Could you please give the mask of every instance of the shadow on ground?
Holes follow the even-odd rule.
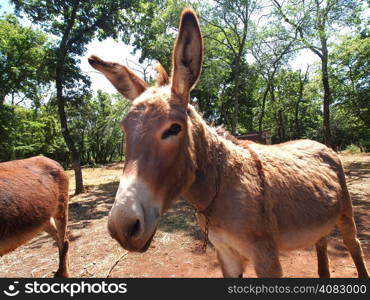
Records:
[[[114,201],[115,194],[119,184],[118,181],[92,186],[85,186],[86,192],[77,196],[70,197],[69,212],[69,225],[68,223],[69,238],[72,242],[80,238],[79,230],[88,227],[95,220],[101,219],[107,216]],[[51,236],[44,234],[30,242],[29,247],[30,249],[40,248],[45,243],[50,243]],[[54,243],[55,247],[56,243]]]
[[[166,232],[177,232],[181,231],[186,232],[190,236],[196,240],[204,240],[204,235],[197,223],[195,215],[195,211],[193,207],[183,199],[180,198],[172,204],[171,208],[162,216],[159,226],[159,229]]]
[[[347,180],[348,184],[361,178],[365,179],[369,178],[370,168],[370,162],[352,162],[348,164],[347,164],[345,169],[347,170],[346,173],[349,177]]]
[[[69,206],[69,229],[74,230],[82,228],[87,226],[94,220],[100,219],[107,216],[110,209],[114,201],[115,195],[118,188],[119,182],[117,181],[115,182],[109,182],[109,183],[86,187],[87,191],[83,194],[71,198],[71,202]]]

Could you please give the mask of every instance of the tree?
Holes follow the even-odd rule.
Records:
[[[116,156],[118,159],[118,154],[123,147],[122,142],[123,138],[121,129],[120,128],[120,122],[127,113],[130,102],[123,99],[120,95],[116,95],[116,97],[112,97],[108,94],[98,90],[97,96],[89,101],[89,108],[90,114],[87,134],[91,156],[93,157],[95,163],[104,164],[111,161]]]
[[[61,133],[57,116],[52,105],[48,104],[40,104],[40,106],[32,108],[18,105],[3,104],[0,110],[0,161],[5,161],[9,160],[29,157],[42,154],[58,161],[65,165],[67,164],[66,155],[68,153]]]
[[[96,96],[93,97],[89,95],[85,97],[80,109],[77,110],[71,106],[67,108],[68,114],[71,118],[70,127],[77,147],[81,155],[81,159],[84,164],[94,165],[99,164],[105,164],[117,160],[122,159],[121,155],[123,148],[122,146],[123,136],[120,126],[120,122],[127,112],[130,102],[126,100],[119,94],[111,95],[99,90]]]
[[[294,123],[295,131],[294,138],[299,140],[302,136],[302,123],[300,119],[301,119],[302,114],[300,113],[301,111],[301,106],[300,108],[301,103],[303,103],[305,99],[304,96],[304,92],[305,86],[309,80],[308,76],[309,72],[309,66],[307,66],[307,68],[304,74],[303,75],[302,70],[299,70],[298,75],[298,93],[294,110]]]
[[[78,56],[82,55],[86,49],[85,45],[91,41],[95,37],[103,38],[108,36],[117,37],[120,30],[122,34],[127,33],[127,29],[122,25],[130,21],[125,19],[125,9],[131,8],[137,1],[127,0],[114,1],[106,0],[89,1],[69,0],[54,0],[50,1],[32,0],[11,0],[15,5],[15,9],[18,14],[24,13],[33,22],[40,25],[44,30],[55,37],[55,45],[53,51],[54,56],[51,63],[55,72],[54,79],[56,87],[56,96],[61,129],[66,144],[71,153],[72,159],[72,163],[75,173],[76,188],[75,194],[83,193],[84,189],[80,158],[80,155],[70,132],[65,108],[67,101],[72,101],[81,100],[88,90],[89,82],[88,78],[82,74],[78,66]]]
[[[319,0],[299,1],[291,0],[284,2],[276,0],[272,0],[278,15],[291,27],[298,32],[298,38],[293,38],[301,43],[319,57],[321,61],[321,65],[322,83],[324,91],[323,104],[323,118],[324,136],[325,142],[328,146],[332,146],[332,141],[330,123],[330,105],[332,101],[332,91],[330,85],[328,68],[329,60],[329,53],[328,40],[331,35],[341,27],[350,25],[356,18],[361,7],[360,2],[353,0]]]
[[[364,123],[370,129],[370,63],[369,59],[370,55],[370,34],[365,33],[357,36],[345,36],[340,44],[335,47],[331,59],[331,69],[333,80],[335,85],[334,94],[338,102],[353,110],[354,114],[358,116]]]
[[[294,71],[288,66],[279,69],[274,76],[271,90],[268,94],[267,98],[263,123],[264,128],[271,128],[273,144],[274,143],[300,138],[307,138],[321,141],[322,132],[320,124],[322,123],[322,112],[320,108],[322,102],[319,85],[320,77],[311,73],[309,77],[307,71],[302,70]],[[266,89],[266,84],[264,79],[260,90]],[[258,118],[254,121],[258,124]],[[260,115],[256,113],[256,118]]]
[[[21,118],[25,118],[29,116],[16,106],[28,99],[28,106],[38,107],[43,96],[42,91],[42,87],[46,88],[50,82],[50,71],[44,61],[48,59],[50,42],[46,34],[27,26],[23,26],[14,15],[3,15],[0,19],[0,154],[0,160],[5,160],[14,159],[30,153],[41,144],[37,141],[38,137],[30,141],[29,151],[21,151],[19,147],[26,148],[22,134]],[[39,125],[30,120],[28,124],[31,131]]]
[[[335,47],[330,58],[331,64],[329,69],[332,74],[333,95],[336,101],[335,106],[336,106],[334,119],[336,126],[336,133],[334,137],[337,146],[341,146],[352,143],[356,143],[365,150],[370,149],[370,63],[369,59],[370,55],[370,34],[365,31],[354,36],[350,35],[343,36],[339,43]]]
[[[134,11],[129,15],[130,21],[130,28],[133,38],[132,43],[135,52],[139,50],[141,51],[141,57],[139,61],[141,64],[147,59],[157,60],[168,72],[171,65],[171,53],[176,34],[178,27],[178,19],[183,8],[190,5],[189,1],[183,0],[155,0],[151,1],[143,1],[140,5],[140,13]],[[196,2],[192,4],[196,6]]]
[[[41,86],[50,82],[50,72],[45,63],[48,58],[49,53],[48,48],[50,44],[46,35],[38,30],[35,30],[30,27],[23,26],[14,15],[5,15],[0,18],[0,105],[4,103],[7,96],[9,95],[10,103],[15,104],[19,103],[25,99],[29,99],[38,102],[40,98],[39,90]]]
[[[258,73],[260,74],[265,82],[265,86],[261,92],[261,98],[260,113],[258,119],[258,130],[261,132],[263,128],[263,122],[268,95],[269,93],[273,100],[275,96],[274,91],[274,80],[277,73],[287,64],[288,60],[296,50],[293,45],[294,40],[286,38],[289,33],[275,20],[269,16],[269,19],[264,26],[260,26],[260,29],[255,34],[255,40],[252,48],[252,55],[256,61]],[[280,133],[283,129],[281,111],[277,112],[279,121],[278,123],[281,128]]]
[[[239,106],[241,101],[240,97],[242,89],[242,75],[243,68],[245,69],[247,64],[246,59],[247,51],[250,47],[253,40],[250,36],[253,23],[251,19],[252,15],[257,13],[261,8],[257,1],[251,0],[230,1],[218,0],[213,2],[216,4],[208,9],[201,18],[209,28],[205,30],[205,39],[212,39],[228,54],[224,57],[231,71],[232,87],[230,98],[232,100],[233,106],[230,125],[232,134],[236,135],[239,116]]]
[[[308,100],[305,96],[305,87],[308,82],[308,67],[304,75],[302,70],[297,71],[293,71],[287,68],[281,70],[277,73],[273,83],[274,95],[274,106],[272,109],[275,115],[276,124],[279,141],[280,142],[292,139],[298,139],[302,137],[305,128],[303,120],[304,116],[302,106],[307,105],[313,105],[313,103],[304,103]]]

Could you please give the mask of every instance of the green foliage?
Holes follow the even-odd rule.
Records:
[[[370,35],[364,34],[354,36],[343,36],[341,43],[335,46],[331,60],[331,66],[333,77],[333,81],[335,101],[346,107],[352,114],[357,116],[366,127],[370,129],[370,41]]]
[[[356,145],[352,144],[348,145],[345,149],[345,151],[355,154],[356,153],[360,153],[361,151],[360,147]]]
[[[81,71],[79,65],[81,56],[85,53],[87,44],[96,38],[100,40],[109,37],[118,38],[118,35],[128,42],[130,37],[131,21],[129,17],[129,10],[135,10],[139,9],[139,1],[131,0],[119,0],[115,1],[103,0],[88,1],[68,0],[63,1],[55,0],[46,1],[38,0],[11,0],[15,7],[16,14],[21,17],[27,17],[31,22],[40,26],[44,32],[48,34],[53,39],[53,43],[50,47],[49,55],[48,59],[44,60],[44,64],[53,71],[52,78],[55,82],[57,91],[56,99],[58,106],[62,127],[67,144],[76,160],[78,155],[74,152],[73,142],[68,135],[68,127],[64,119],[64,105],[69,102],[73,102],[75,106],[79,106],[81,99],[90,92],[90,81],[89,77]]]
[[[13,157],[12,152],[13,154],[13,143],[16,137],[14,129],[15,127],[15,120],[13,112],[12,107],[7,105],[1,105],[0,108],[0,161],[5,160],[11,159]]]
[[[82,163],[91,165],[102,164],[122,159],[123,155],[123,135],[120,126],[120,122],[128,110],[129,103],[117,94],[112,96],[99,90],[95,97],[88,96],[84,98],[84,103],[78,111],[70,107],[69,114],[73,120],[70,126],[74,140],[76,140],[78,149],[81,154]]]
[[[60,128],[55,114],[52,114],[49,106],[43,106],[39,109],[31,109],[19,106],[13,106],[5,104],[0,109],[0,126],[1,130],[0,157],[0,161],[4,161],[12,159],[23,158],[41,154],[63,162],[68,154],[67,150],[65,146],[60,132]]]
[[[178,26],[178,18],[182,9],[190,5],[196,8],[202,28],[205,53],[201,78],[192,94],[192,99],[207,120],[215,125],[224,124],[231,130],[241,134],[258,129],[270,129],[274,143],[300,138],[309,138],[324,142],[322,98],[324,93],[322,66],[312,65],[306,70],[292,70],[290,63],[302,47],[321,52],[322,41],[327,42],[329,65],[328,71],[331,90],[330,111],[331,134],[334,148],[370,151],[370,41],[367,22],[360,11],[368,8],[366,4],[360,5],[355,1],[323,1],[318,8],[315,1],[280,1],[285,5],[279,13],[276,5],[279,1],[273,1],[274,7],[264,5],[270,1],[239,0],[235,1],[186,1],[182,0],[150,1],[73,1],[13,0],[17,13],[40,25],[38,30],[23,26],[14,16],[2,16],[0,22],[0,161],[42,154],[60,161],[65,166],[71,166],[71,158],[60,125],[62,106],[65,113],[69,131],[82,164],[97,165],[123,159],[123,136],[119,124],[130,104],[117,95],[110,95],[101,91],[91,96],[89,77],[80,70],[79,61],[87,43],[94,39],[119,38],[141,51],[141,62],[150,63],[157,59],[169,72],[171,65],[171,53]],[[50,82],[57,79],[61,74],[62,94],[55,95]],[[298,28],[281,20],[281,11],[291,20],[300,24]],[[336,35],[337,28],[346,28],[347,34],[338,39]]]
[[[313,78],[310,80],[300,71],[294,71],[288,69],[282,69],[274,76],[273,85],[274,94],[272,98],[271,91],[266,106],[266,115],[264,121],[264,127],[272,129],[273,136],[272,139],[275,143],[300,138],[307,138],[322,141],[320,129],[322,121],[321,102],[321,97],[320,92],[317,87],[317,79]]]
[[[354,143],[361,147],[364,151],[369,151],[370,147],[370,63],[369,59],[370,55],[370,36],[364,32],[355,36],[349,35],[343,37],[338,44],[333,47],[334,49],[331,59],[331,63],[330,67],[332,76],[333,96],[335,102],[333,109],[334,114],[333,119],[333,135],[338,146],[342,148],[350,144]]]
[[[84,189],[80,154],[77,149],[76,144],[70,133],[66,111],[66,106],[69,102],[78,107],[80,100],[89,93],[89,77],[82,73],[79,67],[79,56],[83,55],[86,50],[86,45],[95,38],[103,38],[110,37],[117,38],[120,29],[124,34],[131,20],[125,18],[125,11],[129,8],[133,8],[137,1],[125,0],[110,1],[106,0],[87,1],[69,0],[62,1],[58,0],[49,1],[35,0],[13,0],[17,15],[25,15],[34,23],[39,25],[46,32],[54,37],[55,43],[51,50],[52,56],[47,64],[55,70],[54,77],[56,92],[56,99],[62,134],[71,155],[73,167],[75,172],[76,194],[82,193]]]
[[[287,0],[289,1],[272,0],[275,7],[274,14],[280,16],[287,24],[292,32],[297,31],[296,39],[305,47],[310,49],[316,54],[320,53],[323,54],[322,41],[328,39],[331,35],[335,35],[340,28],[357,25],[361,23],[360,12],[363,8],[359,0],[335,0],[319,1],[313,0],[303,1]]]
[[[134,10],[128,11],[128,17],[130,20],[130,28],[132,44],[136,51],[141,50],[141,63],[146,59],[156,60],[161,63],[166,70],[169,71],[171,66],[171,53],[177,30],[179,17],[183,8],[188,7],[191,1],[175,0],[157,1],[140,1],[138,9]],[[124,40],[128,37],[123,36]]]
[[[4,105],[0,107],[0,161],[29,157],[41,154],[61,162],[66,167],[71,163],[68,150],[62,137],[56,106],[52,103],[41,105],[39,109],[18,106]],[[118,95],[111,95],[99,91],[96,97],[86,96],[82,105],[77,109],[70,105],[68,111],[70,118],[70,127],[73,137],[76,141],[77,147],[81,155],[82,164],[94,165],[107,163],[123,159],[123,135],[120,128],[120,122],[128,110],[129,103]]]
[[[13,103],[16,98],[19,103],[19,98],[28,99],[38,102],[41,97],[38,89],[43,85],[50,82],[50,73],[45,60],[47,60],[49,54],[48,50],[49,44],[48,38],[46,34],[40,31],[21,25],[15,16],[11,15],[5,15],[0,18],[0,104],[4,103],[6,95],[10,97]]]

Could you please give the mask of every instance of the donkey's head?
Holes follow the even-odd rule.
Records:
[[[203,44],[198,22],[194,12],[190,9],[185,9],[182,14],[180,22],[179,32],[173,52],[173,69],[169,84],[165,72],[161,71],[156,87],[151,87],[126,67],[116,63],[106,62],[94,56],[89,58],[90,64],[105,75],[123,96],[132,101],[131,109],[121,124],[126,137],[126,157],[125,164],[114,204],[109,214],[108,229],[111,235],[127,250],[143,252],[147,250],[156,231],[160,217],[173,200],[189,187],[194,180],[195,168],[194,146],[191,133],[192,127],[191,123],[188,119],[188,104],[191,90],[195,85],[200,76],[203,52]]]

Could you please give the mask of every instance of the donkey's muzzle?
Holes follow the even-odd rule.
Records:
[[[125,249],[129,251],[142,252],[146,251],[148,249],[153,238],[156,230],[156,225],[153,229],[152,226],[146,226],[145,221],[145,216],[137,216],[136,218],[130,217],[119,218],[117,223],[117,219],[114,217],[114,212],[111,212],[108,221],[108,231],[112,238],[113,238]]]
[[[144,249],[147,244],[144,234],[143,230],[143,226],[139,219],[133,220],[129,223],[123,224],[118,226],[114,226],[112,222],[108,221],[108,231],[112,238],[113,238],[125,249],[129,251],[136,251],[143,252],[140,250]]]
[[[117,193],[115,202],[109,214],[108,221],[108,230],[110,235],[125,249],[129,251],[143,252],[148,249],[155,233],[159,220],[159,207],[153,200],[152,193],[145,184],[136,179],[128,178],[122,178]]]

